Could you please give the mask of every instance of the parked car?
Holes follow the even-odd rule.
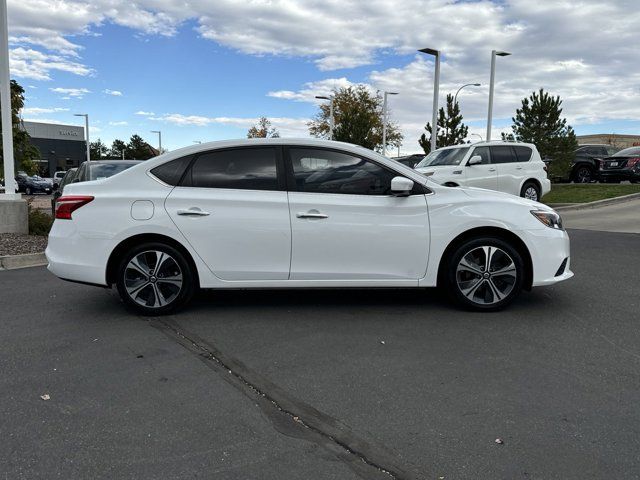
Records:
[[[541,159],[535,145],[524,143],[496,142],[479,142],[472,144],[465,144],[441,148],[431,153],[415,167],[417,171],[446,186],[467,186],[484,188],[508,193],[536,201],[551,190],[551,185],[547,175],[547,166]]]
[[[628,180],[634,183],[640,182],[640,145],[622,150],[609,157],[602,159],[598,174],[601,181],[606,183],[615,182],[619,182],[623,180]]]
[[[78,168],[70,168],[65,174],[62,178],[57,187],[54,189],[51,202],[52,210],[52,216],[55,216],[55,205],[58,199],[62,194],[65,186],[73,181]]]
[[[613,155],[617,149],[611,145],[603,144],[586,144],[578,147],[575,152],[575,158],[572,164],[568,180],[578,183],[588,183],[597,180],[601,159]]]
[[[140,163],[140,160],[101,160],[99,161],[86,161],[81,164],[72,182],[76,183],[111,177],[112,176]]]
[[[426,155],[424,154],[414,154],[406,156],[394,157],[393,159],[411,168],[415,168],[416,165],[425,158]]]
[[[506,306],[525,288],[553,284],[571,277],[569,239],[559,215],[547,205],[489,190],[445,187],[401,164],[361,147],[344,143],[311,139],[248,139],[201,144],[166,153],[104,180],[69,184],[59,200],[46,251],[49,270],[62,279],[104,286],[115,285],[126,306],[140,313],[154,315],[170,313],[187,302],[197,288],[430,287],[438,285],[464,306],[480,310],[494,310]]]
[[[52,185],[47,181],[41,177],[36,175],[32,176],[18,174],[15,179],[17,183],[17,188],[18,192],[23,192],[27,195],[31,195],[37,193],[41,193],[50,194],[53,189]]]
[[[54,189],[57,188],[64,177],[66,173],[66,171],[55,171],[53,177],[52,177]]]

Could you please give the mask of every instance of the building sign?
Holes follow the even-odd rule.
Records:
[[[59,134],[63,136],[78,136],[78,132],[77,131],[69,130],[59,130]]]

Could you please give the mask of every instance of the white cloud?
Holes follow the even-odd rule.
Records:
[[[86,94],[90,93],[90,90],[83,88],[65,88],[58,87],[54,88],[50,88],[50,91],[64,95],[61,99],[68,99],[75,98],[82,99]]]
[[[148,112],[140,110],[140,111],[135,112],[136,115],[145,116],[150,117],[148,116],[153,116],[156,114],[152,112]]]
[[[37,115],[54,113],[59,112],[64,112],[69,111],[69,108],[62,108],[58,107],[52,108],[30,107],[26,107],[21,110],[22,115]]]
[[[106,89],[102,92],[108,95],[115,96],[122,96],[123,94],[121,91],[115,90]]]
[[[72,73],[81,76],[91,75],[93,70],[80,63],[70,60],[64,56],[47,54],[35,50],[18,47],[10,50],[10,67],[12,75],[19,77],[28,78],[38,80],[51,80],[50,73],[52,70]]]
[[[128,125],[128,122],[126,121],[110,121],[109,124],[111,126],[124,126]]]
[[[187,115],[176,113],[170,113],[155,117],[150,117],[151,120],[160,121],[179,126],[191,126],[204,127],[214,124],[218,124],[231,126],[246,130],[255,125],[259,119],[258,117],[211,117],[195,115]],[[291,137],[308,136],[308,131],[307,124],[310,120],[306,118],[268,117],[273,126],[278,129],[282,136],[287,137]]]

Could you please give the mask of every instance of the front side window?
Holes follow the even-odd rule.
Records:
[[[492,163],[496,164],[503,163],[508,163],[513,162],[516,160],[511,149],[511,146],[496,146],[491,148],[491,155]]]
[[[482,159],[482,164],[489,164],[490,162],[489,149],[488,147],[478,147],[473,150],[471,157],[476,156],[480,156]]]
[[[397,174],[375,163],[350,154],[326,150],[292,148],[289,150],[297,191],[305,192],[374,195],[389,195],[391,191],[391,181]]]
[[[462,148],[458,148],[442,149],[432,152],[421,161],[415,168],[434,166],[443,166],[441,165],[458,166],[466,154],[469,150],[469,147],[464,147]]]
[[[190,182],[192,187],[207,188],[241,189],[254,190],[279,190],[277,170],[276,148],[266,147],[264,148],[249,148],[214,151],[203,154],[197,157],[191,168]]]

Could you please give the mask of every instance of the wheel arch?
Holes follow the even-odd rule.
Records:
[[[197,289],[200,285],[199,272],[195,262],[189,251],[178,241],[168,236],[154,233],[144,233],[131,236],[123,240],[114,248],[109,257],[106,269],[106,283],[110,286],[115,282],[119,260],[122,254],[132,247],[139,244],[149,242],[155,242],[164,243],[176,249],[182,253],[192,269],[194,273],[194,277]]]
[[[523,191],[524,187],[527,183],[531,183],[535,184],[538,189],[539,193],[540,191],[540,196],[542,196],[542,186],[541,182],[537,179],[533,177],[532,177],[525,179],[522,183],[520,189],[519,196],[522,196]]]
[[[441,257],[438,268],[438,273],[437,282],[438,286],[444,285],[443,280],[450,257],[461,244],[469,240],[480,237],[494,237],[508,242],[516,248],[522,257],[525,265],[525,274],[523,288],[529,291],[532,287],[533,279],[533,268],[532,259],[529,250],[523,240],[516,234],[508,230],[497,227],[478,227],[466,231],[460,234],[451,241],[447,246]]]

